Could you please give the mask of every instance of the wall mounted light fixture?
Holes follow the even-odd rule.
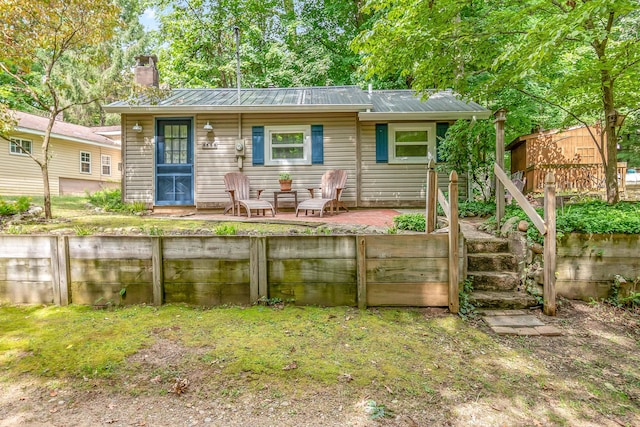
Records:
[[[208,132],[212,132],[213,131],[213,127],[208,120],[207,122],[204,126],[203,129]]]
[[[132,128],[132,130],[139,133],[142,132],[143,129],[141,125],[137,122],[136,123]]]

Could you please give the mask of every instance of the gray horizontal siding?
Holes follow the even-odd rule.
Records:
[[[399,206],[423,204],[426,199],[426,186],[427,168],[425,164],[400,164],[376,163],[375,136],[375,123],[361,123],[360,127],[361,149],[361,201],[363,206]],[[460,176],[459,181],[459,193],[461,198],[466,198],[467,192],[467,183],[466,176]],[[438,173],[438,187],[447,192],[448,182],[448,175],[444,173]]]
[[[251,179],[252,196],[256,197],[255,189],[264,189],[263,198],[273,200],[273,191],[279,190],[278,175],[280,171],[286,170],[292,173],[294,191],[298,189],[298,201],[304,200],[310,196],[306,189],[319,187],[323,172],[332,169],[347,169],[349,178],[343,199],[351,204],[355,203],[356,195],[356,163],[355,159],[356,141],[356,114],[297,114],[293,115],[271,114],[242,114],[242,135],[245,140],[245,157],[242,171]],[[229,200],[224,187],[223,177],[226,172],[239,171],[235,155],[235,141],[238,136],[238,115],[226,115],[204,114],[198,116],[196,122],[196,203],[223,204]],[[324,165],[270,166],[252,166],[253,155],[251,140],[253,126],[298,125],[324,125]],[[215,137],[219,144],[217,149],[204,149],[201,144],[210,137],[202,128],[208,120],[214,128]]]
[[[154,202],[154,136],[155,132],[154,127],[154,118],[150,116],[137,116],[122,115],[122,121],[123,125],[122,130],[123,149],[125,154],[123,184],[124,196],[125,202],[132,202],[139,201],[150,204]],[[136,122],[143,127],[143,131],[139,133],[133,131],[132,128]]]

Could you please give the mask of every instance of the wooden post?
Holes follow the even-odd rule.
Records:
[[[430,159],[427,168],[426,194],[425,231],[427,233],[432,233],[435,229],[437,217],[437,175],[435,169],[435,163],[433,159]]]
[[[153,304],[160,307],[163,303],[164,298],[164,279],[163,272],[164,274],[163,263],[163,242],[161,236],[155,236],[151,238],[152,240],[152,282]]]
[[[367,309],[367,294],[366,271],[366,241],[365,236],[358,235],[356,238],[356,251],[357,273],[357,300],[359,309]]]
[[[58,236],[57,238],[53,237],[51,241],[51,263],[54,298],[54,303],[63,306],[69,305],[69,285],[70,269],[68,243],[68,236]]]
[[[58,239],[62,236],[54,237],[49,238],[50,244],[50,255],[51,279],[53,291],[53,303],[61,306],[60,283],[59,263],[58,248]]]
[[[262,297],[268,297],[267,269],[266,250],[266,237],[250,236],[250,299],[251,303],[255,303]]]
[[[494,121],[496,133],[496,164],[504,171],[504,124],[506,120],[506,109],[501,108],[494,113],[495,119]],[[505,214],[505,194],[504,187],[501,181],[496,177],[495,181],[496,199],[496,221],[499,229],[501,221]]]
[[[459,234],[458,213],[458,176],[456,171],[452,171],[450,175],[449,190],[449,208],[450,212],[449,225],[449,289],[448,294],[449,308],[450,312],[456,314],[459,310],[459,242],[458,238]]]
[[[544,280],[543,295],[544,299],[543,312],[549,316],[556,316],[556,292],[555,287],[556,279],[555,275],[556,267],[556,199],[555,178],[553,173],[549,172],[546,176],[545,181],[544,210],[544,215],[547,232],[544,237],[544,267],[543,276]]]

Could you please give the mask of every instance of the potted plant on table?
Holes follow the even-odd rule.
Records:
[[[279,179],[280,187],[281,191],[290,191],[291,189],[291,185],[292,181],[291,176],[289,172],[280,172],[279,175]]]

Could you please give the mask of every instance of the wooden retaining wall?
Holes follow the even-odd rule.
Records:
[[[558,294],[571,299],[578,299],[587,300],[608,298],[615,274],[618,274],[629,279],[634,279],[640,277],[640,234],[596,234],[592,235],[572,233],[564,236],[558,243],[556,272],[557,270],[556,289]]]
[[[310,236],[165,236],[0,236],[0,303],[84,304],[89,305],[186,303],[194,305],[249,304],[263,297],[294,301],[299,305],[402,306],[448,306],[448,236],[444,234],[404,235]],[[462,257],[460,278],[464,278],[464,257]],[[464,241],[460,239],[460,248],[464,248]]]

